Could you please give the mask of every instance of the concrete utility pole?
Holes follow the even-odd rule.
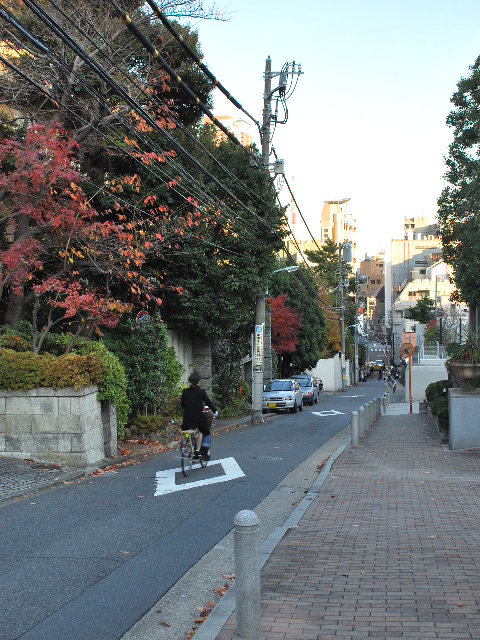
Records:
[[[268,170],[270,151],[270,134],[271,118],[272,114],[271,109],[271,81],[272,77],[271,72],[271,58],[268,56],[265,63],[264,92],[264,98],[263,119],[261,135],[262,157],[262,165]]]
[[[263,375],[264,359],[264,337],[265,315],[265,295],[257,296],[256,303],[255,330],[253,348],[253,376],[252,405],[251,420],[252,424],[260,424],[262,420]]]
[[[342,392],[346,392],[346,369],[345,346],[345,315],[344,298],[343,294],[344,290],[343,269],[343,262],[351,262],[352,258],[351,249],[351,245],[346,242],[338,244],[338,253],[339,265],[338,270],[339,282],[338,286],[339,290],[340,327],[341,339],[341,364],[342,386]]]
[[[346,392],[346,374],[345,351],[345,325],[343,293],[343,268],[342,249],[342,245],[340,242],[338,246],[339,256],[339,296],[340,318],[341,351],[341,365],[342,387],[342,392]]]
[[[251,422],[255,424],[262,423],[262,407],[263,385],[270,380],[272,368],[271,341],[271,326],[266,327],[265,308],[265,292],[256,301],[255,331],[253,345],[253,377]],[[271,169],[276,173],[283,173],[283,161],[278,161],[271,165],[269,161],[270,157],[270,147],[271,121],[277,117],[272,115],[271,103],[273,95],[277,92],[286,100],[285,91],[289,75],[301,75],[301,64],[296,67],[295,63],[286,66],[286,70],[279,72],[271,72],[271,59],[269,55],[265,63],[264,86],[264,102],[262,127],[260,133],[261,137],[262,163],[264,170],[269,173]],[[272,78],[279,75],[279,86],[272,91]]]

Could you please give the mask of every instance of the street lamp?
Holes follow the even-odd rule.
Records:
[[[256,299],[255,330],[254,335],[252,365],[253,363],[252,405],[251,420],[252,424],[258,424],[262,422],[262,401],[264,381],[264,360],[270,363],[269,369],[271,377],[271,335],[270,326],[266,327],[265,318],[265,298],[268,293],[268,290]],[[278,273],[282,271],[289,272],[298,271],[299,265],[292,265],[287,267],[281,268],[273,271],[270,275]]]

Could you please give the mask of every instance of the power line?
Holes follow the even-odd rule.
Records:
[[[127,101],[137,114],[146,120],[146,115],[143,109],[133,100],[129,98],[118,84],[110,77],[108,73],[85,53],[78,44],[74,43],[70,37],[61,29],[56,24],[48,13],[39,8],[36,3],[27,0],[25,2],[30,9],[65,42],[74,50],[76,54],[92,68],[113,88]],[[219,187],[234,199],[240,205],[255,216],[261,223],[262,220],[225,188],[219,181],[200,165],[203,169],[209,179],[213,180]],[[50,56],[52,55],[48,48],[35,38],[25,29],[20,25],[21,32],[43,52]],[[167,134],[167,138],[172,145],[182,150],[187,156],[189,160],[193,160],[195,165],[199,165],[194,158],[172,139]],[[167,133],[162,129],[154,128],[162,134]],[[43,90],[50,99],[52,98],[47,91]],[[327,304],[326,303],[320,298],[323,304]],[[12,23],[10,17],[8,22]],[[154,124],[152,121],[148,124]]]
[[[232,104],[240,110],[255,123],[261,132],[261,125],[230,93],[218,80],[208,68],[201,60],[197,54],[184,39],[182,35],[178,33],[172,24],[158,6],[153,0],[146,0],[148,5],[152,8],[153,12],[158,16],[162,23],[167,29],[181,45],[188,54],[196,63],[199,67],[218,89],[225,95]]]
[[[223,191],[251,215],[271,231],[265,221],[242,202],[226,187],[177,142],[165,129],[161,128],[153,118],[115,81],[109,75],[99,64],[95,61],[60,27],[55,22],[48,13],[44,10],[33,0],[23,0],[25,4],[64,42],[118,94],[146,123],[167,139],[172,146],[213,182]],[[22,32],[36,45],[36,40],[27,30],[22,27]],[[42,44],[42,49],[45,53],[49,52],[49,48]]]

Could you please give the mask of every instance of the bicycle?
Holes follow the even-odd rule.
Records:
[[[392,394],[395,394],[396,386],[396,380],[392,376],[388,376],[387,381],[386,381],[392,392]]]
[[[182,439],[180,444],[181,460],[182,473],[186,478],[190,475],[192,468],[194,462],[198,462],[204,469],[207,466],[210,459],[210,447],[209,450],[209,457],[207,458],[201,455],[200,451],[202,440],[202,435],[198,428],[182,430]],[[213,430],[216,418],[214,416],[212,421],[211,430]]]

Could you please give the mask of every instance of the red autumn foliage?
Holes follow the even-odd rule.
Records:
[[[268,298],[266,303],[270,304],[271,312],[271,334],[272,346],[278,356],[282,356],[294,352],[298,343],[298,336],[301,326],[301,319],[293,310],[285,305],[286,296],[283,294],[275,298]]]
[[[0,139],[0,231],[4,231],[7,242],[0,251],[0,297],[8,285],[9,299],[34,300],[34,350],[39,350],[46,334],[56,324],[67,321],[78,325],[77,334],[91,332],[100,326],[113,327],[132,302],[151,302],[160,305],[161,274],[157,273],[152,277],[144,267],[149,255],[160,255],[168,235],[183,235],[185,229],[197,225],[197,204],[193,201],[188,204],[192,209],[170,223],[167,208],[155,195],[141,196],[141,180],[138,175],[118,177],[105,186],[113,199],[113,206],[105,211],[96,211],[80,186],[81,177],[76,160],[78,147],[57,122],[50,126],[35,124],[28,128],[25,139]],[[135,203],[131,209],[127,198],[116,202],[117,194],[128,192],[147,208],[139,216]],[[37,343],[35,325],[39,310],[43,309],[41,337]],[[118,295],[127,291],[129,298],[127,302]]]

